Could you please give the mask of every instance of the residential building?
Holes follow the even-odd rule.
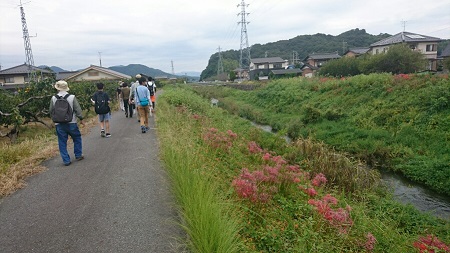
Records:
[[[30,69],[28,64],[24,64],[6,69],[0,71],[0,89],[7,89],[14,90],[20,88],[26,87],[29,82],[29,75]],[[55,75],[51,70],[43,69],[33,66],[31,66],[31,71],[33,71],[36,76],[37,80],[41,80]]]
[[[304,77],[310,77],[314,76],[315,72],[328,61],[341,58],[341,56],[336,52],[332,53],[313,53],[307,56],[303,61],[304,64],[301,68]]]
[[[302,74],[302,70],[300,69],[290,68],[292,69],[285,69],[271,70],[271,74],[269,75],[272,75],[277,78],[284,77],[301,76]]]
[[[286,69],[289,64],[287,60],[284,60],[280,57],[270,57],[266,58],[257,58],[251,59],[250,66],[249,71],[250,69],[249,76],[251,80],[253,80],[257,77],[261,77],[262,78],[267,77],[272,70],[277,70]]]
[[[343,55],[346,57],[358,57],[367,53],[371,49],[367,47],[368,48],[351,48]]]
[[[66,77],[64,80],[68,82],[89,81],[112,80],[118,80],[131,79],[132,77],[128,75],[114,71],[110,69],[94,65],[91,65],[91,66]]]
[[[405,43],[412,49],[410,50],[421,52],[429,62],[428,66],[428,70],[436,71],[437,67],[437,48],[438,44],[441,40],[440,38],[432,37],[424,35],[407,32],[401,32],[394,35],[374,43],[370,45],[370,54],[377,54],[382,53],[387,51],[389,47],[396,44]]]

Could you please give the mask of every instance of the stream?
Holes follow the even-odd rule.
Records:
[[[410,204],[420,211],[428,212],[435,216],[448,220],[450,220],[450,197],[440,194],[428,189],[417,183],[411,181],[399,175],[387,170],[380,170],[382,182],[393,192],[394,199],[404,204]],[[252,122],[252,125],[265,131],[273,133],[271,126],[265,125],[260,125]],[[286,136],[282,137],[289,143],[292,142],[290,138]]]

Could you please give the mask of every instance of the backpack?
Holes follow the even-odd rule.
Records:
[[[149,85],[148,87],[150,94],[150,96],[154,96],[154,92],[155,94],[153,84]]]
[[[106,114],[110,112],[110,108],[108,104],[107,97],[106,93],[101,92],[96,94],[95,107],[95,112],[98,114]]]
[[[68,123],[72,121],[73,117],[73,110],[69,103],[67,99],[70,95],[71,94],[67,94],[63,97],[55,94],[56,100],[52,109],[51,113],[51,117],[54,123]]]

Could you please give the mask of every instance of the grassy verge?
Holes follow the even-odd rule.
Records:
[[[405,206],[393,201],[391,196],[377,185],[377,173],[359,168],[357,160],[350,159],[307,139],[289,145],[282,139],[252,127],[249,123],[220,109],[209,107],[209,100],[201,98],[187,87],[167,88],[160,98],[157,122],[164,160],[167,166],[184,220],[183,225],[189,235],[188,244],[193,252],[217,252],[225,249],[232,252],[415,252],[419,246],[440,248],[447,247],[450,242],[450,227],[448,221],[438,219],[419,212],[410,206]]]
[[[313,79],[296,78],[272,81],[263,87],[253,91],[241,91],[220,87],[200,87],[195,90],[207,98],[214,97],[220,101],[219,105],[230,112],[258,123],[271,125],[275,131],[283,131],[292,138],[311,138],[322,141],[328,145],[362,159],[373,165],[386,167],[404,174],[410,179],[424,184],[437,191],[450,195],[450,136],[448,130],[450,126],[450,79],[446,76],[373,74],[368,76],[362,75],[344,79],[319,78]]]

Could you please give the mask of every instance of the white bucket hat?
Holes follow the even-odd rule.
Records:
[[[69,89],[68,85],[66,81],[61,81],[63,80],[56,82],[55,86],[54,84],[55,89],[56,89],[60,91],[69,91]]]

